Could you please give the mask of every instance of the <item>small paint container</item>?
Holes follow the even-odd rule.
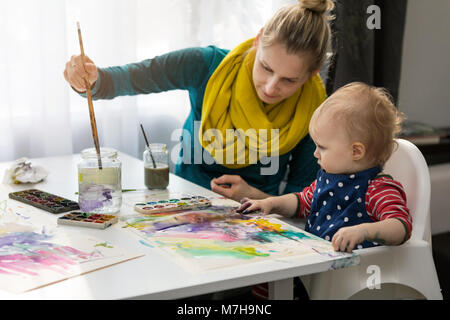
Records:
[[[76,212],[67,214],[57,219],[57,224],[64,225],[69,225],[85,227],[101,229],[105,229],[118,221],[117,216],[111,215],[92,213],[87,213]]]
[[[93,212],[106,214],[119,212],[122,204],[121,166],[121,162],[115,149],[109,148],[100,148],[100,154],[103,168],[99,169],[97,155],[95,148],[90,148],[82,151],[81,154],[82,160],[78,164],[78,178],[79,194],[78,203],[82,212]]]
[[[154,143],[149,145],[146,149],[143,154],[144,168],[144,180],[145,184],[148,189],[166,189],[169,183],[169,157],[167,148],[166,144]]]

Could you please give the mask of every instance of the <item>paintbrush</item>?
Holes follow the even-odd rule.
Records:
[[[156,164],[152,154],[151,149],[149,145],[149,142],[148,142],[146,134],[142,125],[141,123],[140,126],[146,143],[146,145],[149,151],[153,165],[153,166],[156,170]]]
[[[86,89],[86,94],[88,102],[89,111],[92,133],[95,147],[97,155],[98,162],[98,166],[101,171],[102,165],[98,135],[95,117],[92,99],[92,95],[90,86],[88,78],[88,75],[85,64],[85,57],[83,44],[80,26],[79,22],[77,22],[78,35],[81,54],[81,58],[83,67],[85,72],[84,80]]]

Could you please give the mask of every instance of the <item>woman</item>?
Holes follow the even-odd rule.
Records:
[[[84,70],[80,56],[73,56],[66,66],[64,76],[71,86],[81,94],[85,93],[84,78],[86,68],[94,99],[111,99],[118,96],[154,93],[181,88],[189,92],[191,111],[183,126],[182,149],[175,170],[175,174],[235,200],[245,197],[259,199],[278,194],[280,184],[289,168],[285,193],[301,190],[313,181],[318,167],[313,155],[315,147],[308,133],[308,126],[312,113],[325,99],[325,90],[318,71],[325,60],[330,38],[330,31],[327,12],[333,8],[331,0],[302,0],[297,4],[285,7],[278,11],[254,38],[246,41],[230,51],[211,46],[204,48],[189,48],[173,52],[137,63],[100,69],[87,57]]]

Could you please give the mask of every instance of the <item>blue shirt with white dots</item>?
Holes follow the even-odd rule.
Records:
[[[365,195],[370,183],[381,171],[381,167],[377,166],[354,174],[330,174],[321,169],[317,175],[316,186],[311,203],[311,210],[306,223],[305,230],[326,240],[331,241],[332,237],[340,228],[345,227],[374,222],[368,214],[366,210],[365,201]],[[376,246],[379,244],[366,240],[357,246],[358,249]]]

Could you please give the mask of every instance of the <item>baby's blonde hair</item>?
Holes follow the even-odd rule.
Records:
[[[265,47],[270,46],[277,43],[285,46],[288,53],[300,54],[307,53],[312,59],[309,71],[313,72],[319,69],[326,60],[327,56],[326,54],[330,45],[331,37],[331,32],[329,22],[332,17],[326,13],[334,8],[334,3],[330,0],[299,0],[297,4],[289,5],[282,8],[267,22],[262,31],[261,38],[261,44]]]
[[[401,125],[404,119],[404,114],[399,111],[392,102],[392,98],[385,88],[379,88],[359,82],[355,82],[346,85],[335,92],[321,105],[315,118],[316,119],[326,112],[334,121],[342,123],[345,127],[348,135],[352,142],[359,142],[363,143],[366,149],[366,156],[368,161],[374,165],[378,165],[383,166],[389,158],[396,147],[396,143],[395,139],[401,130]]]

